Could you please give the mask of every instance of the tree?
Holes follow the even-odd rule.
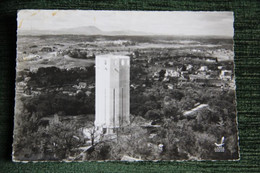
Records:
[[[125,155],[132,157],[138,158],[140,157],[144,159],[151,157],[151,149],[147,147],[148,139],[147,130],[144,129],[140,127],[128,127],[128,129],[129,133],[125,133],[126,129],[124,131],[120,131],[118,132],[119,134],[116,142],[111,141],[109,144],[110,144],[110,154],[109,154],[112,160],[119,160]]]
[[[163,69],[161,70],[160,70],[159,74],[160,78],[163,78],[166,72],[167,71]]]
[[[156,120],[161,119],[160,111],[158,110],[148,110],[144,116],[146,119],[152,120]]]
[[[91,143],[92,147],[93,146],[102,139],[103,135],[101,131],[98,131],[98,130],[94,123],[92,121],[91,126],[90,128],[84,128],[83,131],[84,137],[90,139]]]

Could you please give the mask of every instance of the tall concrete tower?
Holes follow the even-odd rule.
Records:
[[[130,93],[129,89],[130,81],[130,59],[128,56],[108,55],[96,56],[96,95],[95,104],[96,110],[95,121],[95,125],[98,129],[103,130],[103,133],[109,133],[107,134],[115,133],[116,129],[125,126],[129,124],[130,120],[129,114],[130,100]]]

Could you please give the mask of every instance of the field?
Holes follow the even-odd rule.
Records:
[[[44,36],[18,36],[15,121],[14,140],[14,160],[71,160],[120,160],[124,157],[143,160],[218,160],[239,159],[236,115],[233,42],[231,38],[152,36],[93,36],[71,35],[48,35]],[[127,129],[118,132],[116,140],[99,136],[95,132],[93,124],[95,117],[95,56],[109,54],[127,55],[131,58],[130,81],[130,103],[131,123]],[[224,151],[216,151],[216,146],[224,136],[225,141],[223,145]]]

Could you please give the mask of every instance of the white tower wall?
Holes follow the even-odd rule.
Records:
[[[125,125],[129,124],[130,120],[129,116],[130,98],[130,92],[129,88],[130,82],[130,59],[128,56],[108,55],[96,56],[96,105],[95,126],[99,128],[106,129],[110,133],[113,129],[125,126]]]

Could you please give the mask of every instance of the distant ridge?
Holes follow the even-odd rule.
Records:
[[[62,29],[61,31],[58,31],[58,33],[66,34],[70,34],[85,35],[102,35],[103,33],[103,31],[102,31],[98,28],[94,26],[84,26],[80,27],[66,29]]]
[[[149,33],[134,31],[129,31],[131,30],[125,31],[115,31],[107,32],[103,31],[98,28],[94,26],[83,26],[81,27],[69,28],[57,30],[24,30],[18,29],[18,35],[109,35],[132,35],[154,35],[150,33]]]

